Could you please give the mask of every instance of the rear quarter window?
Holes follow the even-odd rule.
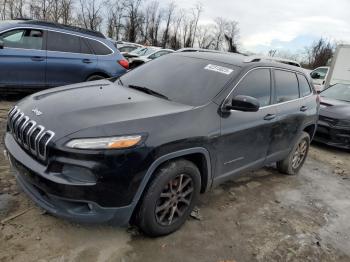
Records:
[[[306,78],[305,77],[305,76],[298,74],[297,76],[298,78],[300,94],[301,97],[304,97],[312,93],[311,88]]]
[[[296,74],[292,72],[281,70],[274,70],[275,81],[276,97],[276,102],[279,103],[288,101],[293,100],[299,98],[299,93],[298,82]]]
[[[105,45],[95,40],[89,39],[87,39],[89,45],[92,49],[96,55],[107,55],[112,53],[112,50]]]

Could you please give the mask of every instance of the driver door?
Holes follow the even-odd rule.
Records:
[[[271,103],[271,74],[270,69],[263,68],[259,69],[255,69],[248,73],[238,84],[233,90],[229,98],[230,100],[237,95],[251,96],[259,100],[260,106],[259,112],[247,112],[232,110],[228,113],[223,113],[221,120],[221,135],[218,141],[217,148],[217,172],[218,176],[216,182],[220,183],[241,171],[262,166],[266,157],[270,142],[270,138],[272,130],[276,122],[276,109]]]
[[[25,28],[23,29],[16,29],[2,33],[0,39],[3,43],[3,47],[0,51],[0,87],[35,88],[45,87],[46,56],[46,51],[44,47],[44,30]]]

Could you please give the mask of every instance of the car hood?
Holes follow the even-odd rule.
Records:
[[[321,115],[337,119],[350,119],[350,102],[343,101],[324,97],[321,97],[321,101],[320,104],[321,106],[320,111],[320,115]]]
[[[168,114],[183,112],[192,108],[192,107],[173,102],[153,96],[125,87],[120,86],[107,80],[102,80],[98,81],[82,83],[43,91],[32,95],[19,102],[16,106],[30,118],[51,131],[55,132],[55,140],[81,130],[118,124],[143,119],[153,119]],[[116,129],[114,135],[119,132]],[[110,134],[105,133],[106,136]]]

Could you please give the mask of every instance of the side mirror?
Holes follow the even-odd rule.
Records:
[[[312,74],[310,75],[312,79],[319,79],[320,78],[320,74],[316,72],[312,72],[314,73],[310,73]]]
[[[1,39],[0,41],[0,49],[3,49],[4,47],[4,43]]]
[[[229,110],[235,110],[247,112],[256,112],[259,110],[260,104],[258,100],[256,98],[248,96],[239,95],[232,98],[231,105],[226,105],[226,107],[225,108]]]

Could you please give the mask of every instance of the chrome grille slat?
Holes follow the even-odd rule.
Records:
[[[24,131],[27,126],[29,122],[29,117],[25,116],[25,121],[21,127],[20,126],[19,134],[20,134],[19,136],[21,141],[23,142],[23,135]]]
[[[38,155],[38,141],[41,136],[41,135],[44,131],[44,127],[40,125],[39,124],[35,130],[39,130],[39,132],[33,137],[34,141],[34,147],[33,149],[31,145],[30,144],[30,149],[34,154]],[[34,131],[32,135],[35,133]]]
[[[44,126],[38,124],[27,116],[16,106],[10,110],[8,114],[8,126],[10,131],[17,142],[19,144],[25,148],[30,154],[41,160],[45,161],[47,157],[47,147],[49,143],[52,139],[54,137],[55,133],[49,130],[46,130]]]
[[[32,125],[26,133],[25,136],[24,141],[23,139],[24,143],[23,144],[25,148],[29,149],[29,141],[30,135],[33,130],[36,126],[36,122],[32,120],[27,123]]]

